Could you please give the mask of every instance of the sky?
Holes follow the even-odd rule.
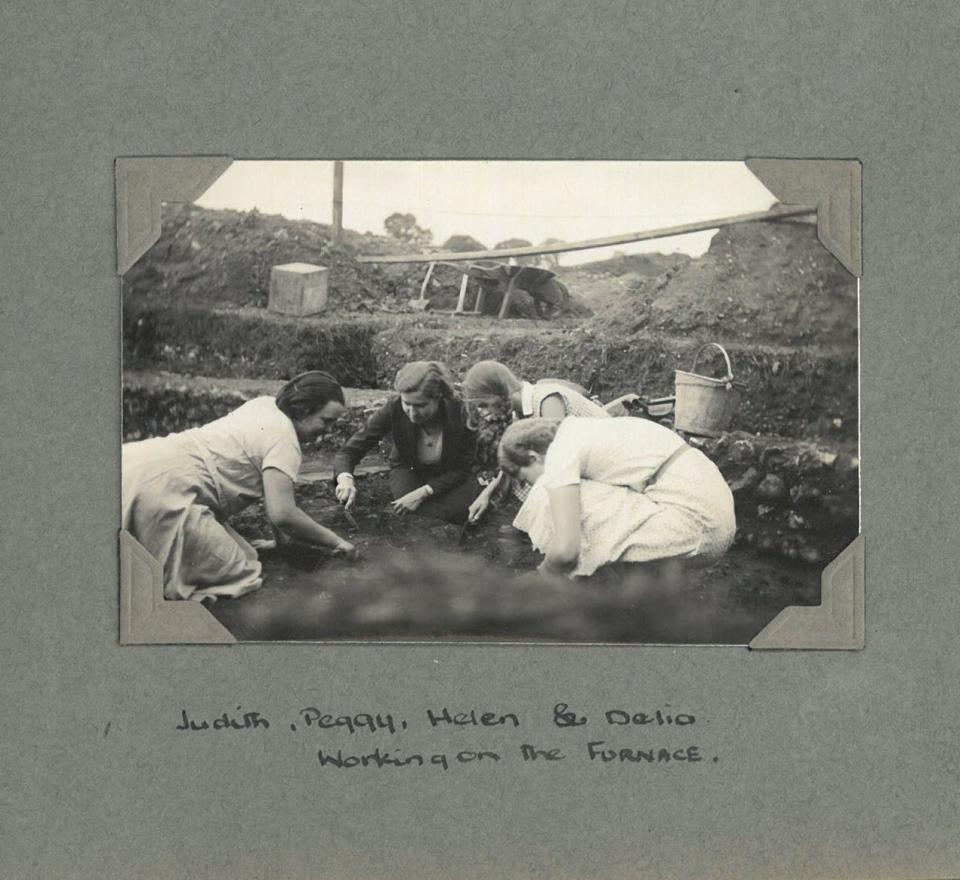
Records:
[[[348,161],[344,163],[343,221],[345,228],[384,234],[383,220],[393,212],[414,213],[419,226],[432,230],[434,244],[439,245],[453,234],[469,234],[489,248],[509,238],[522,238],[536,244],[548,238],[577,241],[765,210],[777,200],[741,162],[514,161]],[[333,161],[237,161],[195,202],[202,207],[251,210],[326,223],[332,222]],[[697,257],[705,251],[715,231],[563,254],[560,264],[569,265],[608,258],[616,250],[626,253],[679,251]]]

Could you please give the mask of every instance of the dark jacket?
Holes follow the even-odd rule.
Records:
[[[391,466],[410,468],[430,476],[425,481],[436,495],[442,495],[460,484],[471,475],[477,434],[466,426],[464,406],[458,399],[440,401],[439,417],[443,420],[441,461],[432,465],[423,465],[417,461],[417,428],[403,412],[401,401],[398,395],[389,401],[378,411],[371,416],[364,427],[353,435],[334,457],[334,480],[343,472],[352,473],[359,461],[385,437],[393,441],[389,457]]]

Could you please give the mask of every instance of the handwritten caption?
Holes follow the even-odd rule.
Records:
[[[417,768],[432,767],[445,771],[465,765],[495,766],[508,761],[546,766],[566,761],[579,761],[601,765],[679,767],[720,761],[718,755],[709,755],[696,739],[703,722],[692,712],[673,710],[668,706],[647,709],[609,708],[587,715],[560,701],[542,713],[503,712],[472,708],[456,709],[438,705],[404,717],[392,712],[338,712],[312,706],[302,708],[288,718],[242,708],[206,718],[182,708],[173,730],[178,734],[190,736],[244,732],[253,735],[278,735],[320,738],[315,753],[318,766],[324,770]],[[482,729],[484,735],[466,748],[441,751],[426,748],[431,733]],[[545,724],[552,734],[533,737],[526,734]],[[380,737],[382,741],[371,743],[369,737]]]

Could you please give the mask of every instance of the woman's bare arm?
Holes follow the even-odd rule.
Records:
[[[263,471],[264,501],[267,517],[274,528],[306,544],[329,547],[349,553],[354,551],[354,546],[329,529],[323,527],[297,506],[294,494],[294,484],[288,475],[275,468],[268,468]]]
[[[548,490],[548,495],[553,523],[553,538],[545,554],[544,567],[551,571],[565,571],[573,567],[579,557],[581,536],[581,501],[579,483]]]
[[[503,472],[499,471],[496,477],[486,486],[482,490],[468,508],[468,520],[472,522],[476,521],[486,510],[494,493],[502,483],[504,478]]]

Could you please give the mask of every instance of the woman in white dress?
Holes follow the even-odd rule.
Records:
[[[587,398],[581,386],[559,379],[543,379],[533,383],[521,380],[504,364],[490,359],[474,364],[466,373],[463,384],[463,396],[467,407],[470,427],[476,430],[482,417],[488,413],[509,414],[513,420],[531,418],[563,419],[569,416],[608,419],[610,415],[602,406]],[[486,511],[492,497],[503,481],[503,471],[477,496],[470,507],[469,519],[474,522]],[[512,480],[512,487],[517,498],[523,501],[530,488],[522,480]]]
[[[535,547],[545,554],[543,570],[587,577],[603,565],[615,562],[651,562],[661,560],[685,560],[708,564],[720,558],[732,544],[736,529],[733,495],[715,464],[669,429],[643,418],[620,418],[601,421],[574,417],[559,422],[535,418],[514,423],[506,430],[499,447],[501,469],[534,484],[513,525],[528,533]]]
[[[261,566],[254,548],[225,523],[225,519],[261,498],[274,531],[304,543],[331,548],[334,554],[356,558],[355,546],[310,518],[295,502],[294,487],[302,461],[301,444],[313,442],[346,412],[341,386],[327,373],[312,370],[288,382],[275,397],[265,396],[250,400],[229,414],[206,425],[166,436],[122,445],[122,525],[162,564],[166,599],[237,597],[262,586]]]

